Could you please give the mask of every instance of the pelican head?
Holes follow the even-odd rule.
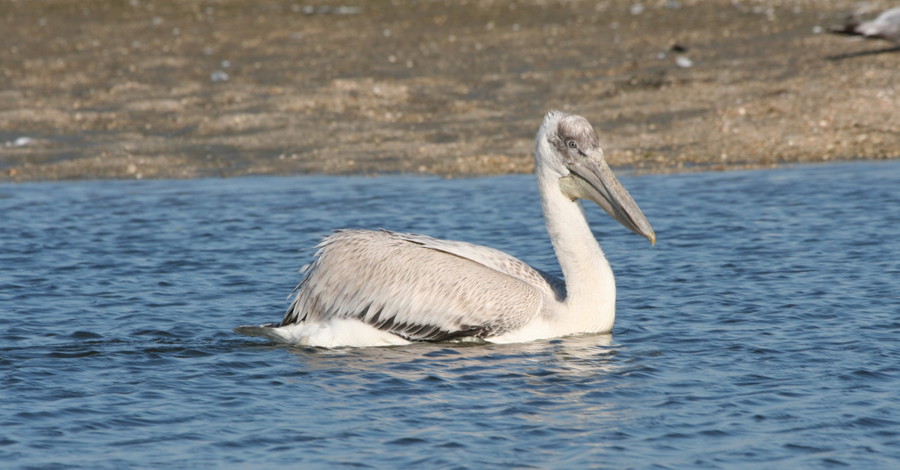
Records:
[[[632,231],[646,238],[654,245],[656,238],[655,233],[646,217],[628,192],[615,176],[606,161],[596,133],[590,123],[582,116],[568,114],[558,111],[551,111],[545,118],[537,136],[535,156],[536,170],[541,178],[556,178],[561,192],[571,200],[582,199],[591,200],[602,208],[613,218]]]

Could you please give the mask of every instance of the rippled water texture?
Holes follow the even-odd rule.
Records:
[[[175,468],[196,467],[419,467],[800,468],[808,467],[895,468],[900,464],[900,245],[894,237],[900,224],[900,162],[807,166],[769,171],[624,177],[623,181],[655,226],[660,242],[653,248],[591,206],[586,210],[616,272],[619,291],[618,320],[613,334],[508,345],[417,344],[405,347],[335,350],[294,349],[232,334],[234,325],[278,320],[315,242],[335,227],[383,227],[481,243],[506,250],[543,269],[559,273],[543,227],[531,176],[451,180],[407,177],[355,178],[255,178],[220,180],[26,184],[0,186],[0,377],[0,463],[5,467]]]

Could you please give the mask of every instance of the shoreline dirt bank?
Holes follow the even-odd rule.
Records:
[[[761,167],[782,163],[900,157],[900,50],[888,42],[850,40],[823,32],[853,9],[854,1],[741,1],[737,0],[623,1],[330,1],[314,3],[237,1],[109,1],[13,0],[0,5],[0,181],[60,180],[94,178],[164,178],[311,173],[340,174],[413,173],[476,175],[531,172],[533,136],[546,110],[556,108],[585,115],[597,128],[611,164],[652,172]],[[893,6],[886,2],[871,2],[878,8]]]

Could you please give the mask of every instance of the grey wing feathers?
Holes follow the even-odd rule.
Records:
[[[528,283],[548,297],[562,300],[565,296],[565,283],[547,273],[536,269],[516,258],[502,251],[492,248],[459,241],[437,239],[419,234],[394,233],[394,235],[429,248],[471,260],[480,264]]]
[[[306,269],[306,276],[298,286],[294,299],[283,320],[282,325],[339,318],[354,318],[411,340],[442,340],[460,336],[486,337],[504,333],[524,325],[537,315],[543,305],[543,290],[522,279],[497,269],[497,263],[462,255],[463,251],[491,250],[484,247],[453,245],[460,242],[447,242],[420,236],[383,231],[345,230],[327,237],[320,245],[314,261]],[[523,265],[528,266],[496,250],[492,250]],[[538,272],[530,268],[539,279],[545,283]],[[452,246],[436,247],[442,243],[448,243]]]

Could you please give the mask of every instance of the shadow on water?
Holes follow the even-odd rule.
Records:
[[[577,402],[585,392],[603,390],[602,382],[626,372],[636,365],[624,365],[617,357],[620,346],[612,344],[612,335],[585,335],[581,336],[516,344],[462,343],[420,343],[397,347],[328,350],[322,349],[287,349],[294,360],[294,367],[320,384],[331,383],[335,394],[374,400],[384,396],[407,397],[426,395],[446,400],[448,391],[454,396],[468,396],[475,400],[487,392],[528,400],[552,396],[563,402]]]

